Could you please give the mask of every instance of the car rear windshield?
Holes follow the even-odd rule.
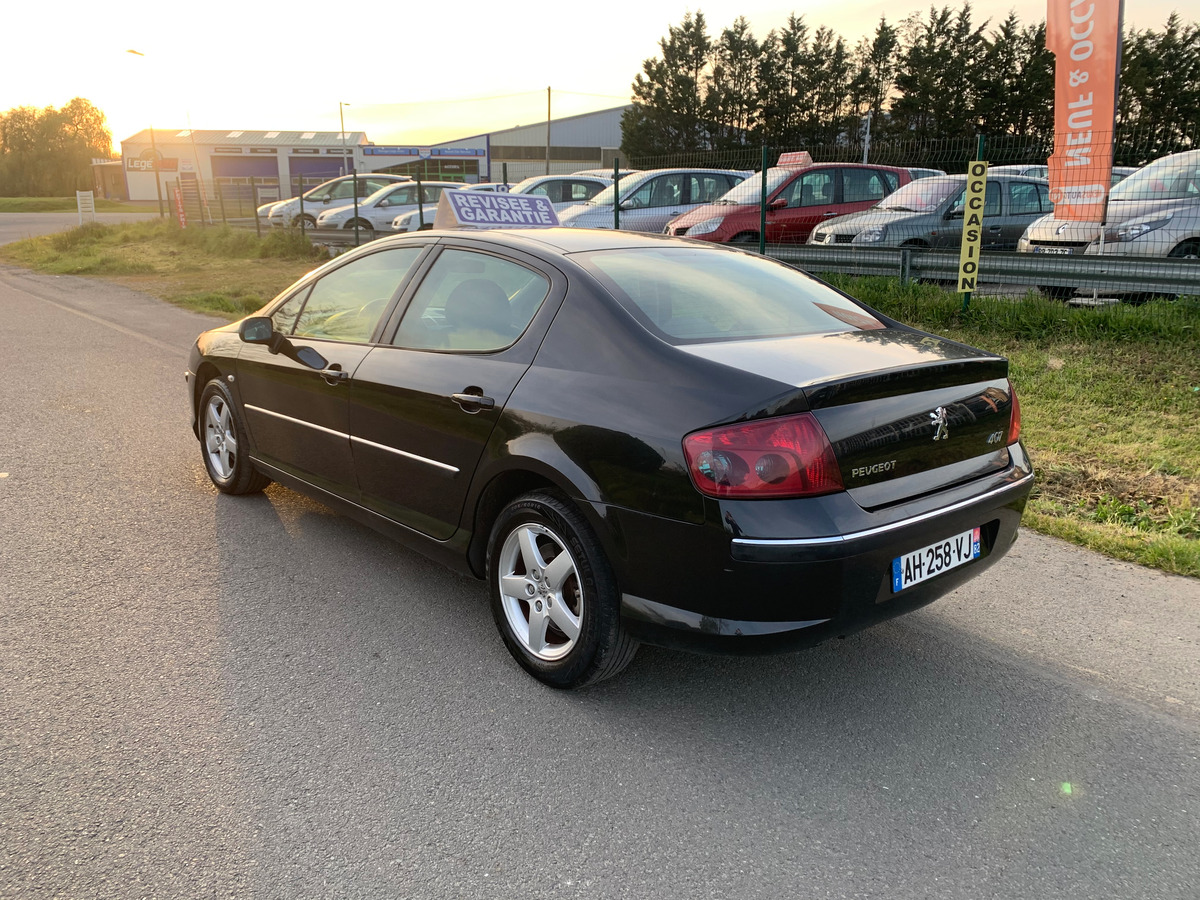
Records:
[[[684,247],[618,249],[588,252],[574,255],[627,309],[653,333],[673,344],[755,339],[885,328],[885,324],[843,295],[789,266],[751,254],[712,248]]]

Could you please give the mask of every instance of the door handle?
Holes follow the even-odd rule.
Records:
[[[347,381],[350,377],[348,372],[344,371],[338,363],[334,363],[321,373],[321,376],[325,382],[331,386],[336,386],[342,382]]]
[[[484,409],[491,409],[495,407],[495,402],[493,398],[482,395],[482,393],[472,393],[456,393],[451,395],[451,399],[462,408],[465,412],[474,413]]]
[[[828,211],[824,213],[823,212],[823,217],[832,217],[837,215],[837,211]]]
[[[989,226],[988,231],[993,234],[1000,234],[1003,229],[999,226]]]

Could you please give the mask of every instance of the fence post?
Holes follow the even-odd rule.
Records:
[[[614,230],[619,230],[620,226],[620,193],[619,189],[620,173],[620,161],[619,157],[614,157],[613,183],[614,191],[614,203],[613,224]]]
[[[251,177],[251,191],[252,195],[253,211],[256,229],[256,236],[261,239],[261,225],[258,213],[259,200],[258,187],[253,181],[253,177]]]
[[[503,182],[507,188],[508,182],[508,176],[507,161],[502,164],[502,174]]]
[[[416,187],[418,211],[419,230],[424,230],[425,224],[423,205],[423,189],[419,172],[416,177]]]
[[[900,282],[902,286],[907,286],[911,279],[911,267],[913,250],[908,247],[902,247],[900,253],[900,273],[899,271]]]
[[[228,222],[227,221],[226,212],[224,203],[222,186],[220,182],[214,179],[214,185],[217,195],[223,226],[227,226]]]
[[[299,214],[298,219],[302,232],[305,230],[304,207],[304,192],[303,177],[302,174],[299,178]]]
[[[356,169],[352,171],[352,183],[354,199],[353,198],[354,212],[354,221],[355,247],[359,246],[359,229],[358,206],[357,177]]]
[[[769,151],[767,145],[763,143],[761,151],[761,162],[760,179],[761,183],[760,200],[760,222],[759,251],[760,255],[765,255],[766,237],[766,217],[768,161]]]

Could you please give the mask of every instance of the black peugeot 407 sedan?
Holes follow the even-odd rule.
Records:
[[[616,674],[630,661],[639,642],[717,652],[763,653],[807,646],[919,607],[984,571],[1012,545],[1032,482],[1032,465],[1019,439],[1021,417],[1004,358],[906,327],[791,267],[746,252],[661,236],[564,228],[481,232],[429,231],[383,239],[333,260],[297,282],[256,315],[198,337],[186,377],[204,464],[217,489],[234,495],[260,491],[274,479],[489,583],[494,619],[511,654],[533,676],[554,687],[573,688]]]

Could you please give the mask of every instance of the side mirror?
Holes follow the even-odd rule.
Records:
[[[244,342],[265,345],[272,354],[281,353],[287,357],[307,367],[317,370],[325,369],[329,363],[318,351],[308,346],[297,347],[281,334],[274,330],[272,320],[268,317],[257,316],[248,318],[239,325],[238,335]]]
[[[240,325],[238,333],[242,341],[254,344],[265,344],[269,343],[274,332],[272,318],[261,316],[246,318]]]
[[[963,209],[958,209],[956,210],[952,209],[946,212],[944,216],[945,220],[950,220],[958,218],[963,218]]]
[[[788,207],[788,202],[786,198],[776,198],[769,203],[768,208],[771,210],[776,210]]]

